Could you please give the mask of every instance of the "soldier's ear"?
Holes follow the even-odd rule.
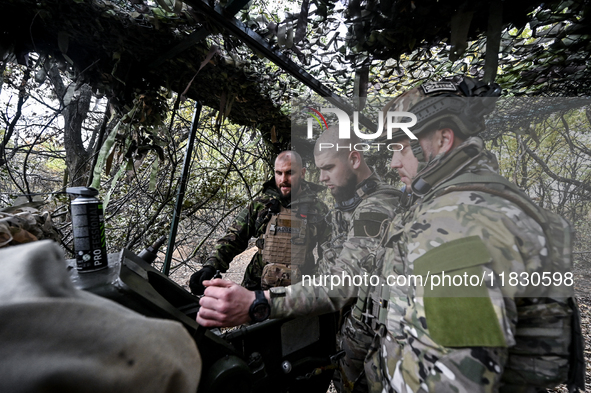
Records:
[[[437,146],[439,150],[438,153],[446,153],[450,151],[455,147],[454,143],[456,139],[453,130],[449,128],[445,128],[438,130]]]
[[[349,155],[348,160],[349,158],[349,162],[352,168],[356,170],[360,167],[361,161],[361,156],[360,152],[356,151],[352,151]]]
[[[301,177],[304,178],[306,172],[306,168],[302,168],[301,173]]]

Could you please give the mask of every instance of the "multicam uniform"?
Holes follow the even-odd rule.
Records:
[[[385,241],[385,260],[392,275],[443,275],[483,275],[486,286],[453,287],[447,293],[428,285],[390,286],[390,295],[380,301],[387,315],[373,315],[380,322],[376,339],[379,343],[369,355],[366,369],[372,391],[417,392],[533,392],[541,389],[519,381],[530,370],[535,377],[545,374],[550,378],[561,376],[566,379],[570,337],[564,337],[565,325],[570,325],[571,311],[564,298],[524,297],[531,288],[510,285],[500,286],[499,274],[513,272],[542,272],[551,266],[545,235],[540,225],[517,205],[504,197],[485,192],[446,188],[452,178],[468,173],[475,179],[480,176],[495,176],[498,164],[493,154],[484,150],[481,138],[471,138],[447,155],[439,157],[417,176],[413,184],[414,189],[419,178],[431,185],[402,221],[391,225]],[[531,356],[512,356],[521,352],[528,354],[554,354],[552,358],[539,357],[534,364]],[[522,318],[533,318],[530,329],[523,329]],[[498,278],[493,284],[489,278],[493,276]]]
[[[388,224],[394,217],[399,207],[400,191],[381,182],[376,174],[357,185],[357,197],[338,206],[332,213],[330,221],[333,229],[331,240],[322,245],[324,258],[319,263],[319,275],[349,276],[370,274],[374,272],[373,256],[380,243]],[[277,318],[334,312],[339,311],[352,303],[357,295],[357,287],[353,285],[341,285],[332,289],[327,286],[302,285],[306,282],[286,287],[286,297],[272,297],[271,318]],[[374,333],[354,319],[347,312],[343,320],[338,344],[339,348],[345,351],[345,356],[340,359],[340,374],[334,379],[340,392],[366,391],[365,380],[363,373],[363,361]]]
[[[225,236],[218,240],[214,251],[203,266],[213,266],[217,271],[226,272],[232,259],[247,248],[249,240],[253,237],[258,237],[256,244],[259,249],[250,262],[245,272],[242,286],[252,290],[261,289],[261,278],[264,268],[267,263],[263,261],[264,244],[269,222],[279,214],[294,213],[300,221],[305,222],[305,260],[300,269],[304,274],[313,274],[315,270],[315,264],[313,252],[314,247],[326,239],[330,233],[326,224],[325,217],[328,212],[326,205],[317,199],[316,194],[322,190],[321,186],[303,180],[298,197],[291,201],[282,198],[275,184],[275,180],[271,179],[263,185],[263,195],[252,201],[247,208],[241,211]]]

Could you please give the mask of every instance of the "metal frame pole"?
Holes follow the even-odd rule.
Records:
[[[187,4],[200,11],[234,35],[252,49],[261,53],[271,61],[330,102],[337,107],[351,115],[355,108],[299,66],[283,53],[279,51],[274,50],[270,44],[257,33],[235,18],[231,15],[224,13],[224,9],[219,5],[211,7],[206,0],[182,0]],[[378,126],[365,116],[360,113],[359,118],[360,123],[370,130],[375,131]]]
[[[166,257],[162,269],[162,273],[167,276],[169,275],[170,267],[174,250],[175,241],[177,233],[180,214],[182,209],[182,205],[187,184],[193,149],[197,129],[200,117],[202,106],[197,100],[195,104],[189,139],[186,149],[181,177],[176,200],[167,247]]]

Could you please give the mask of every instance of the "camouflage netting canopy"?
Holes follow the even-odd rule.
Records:
[[[235,39],[219,35],[219,29],[185,6],[177,12],[172,8],[169,12],[158,6],[137,5],[142,1],[67,0],[35,1],[31,0],[2,0],[0,18],[0,59],[12,60],[21,64],[33,63],[26,55],[32,51],[62,60],[64,70],[73,69],[78,75],[77,84],[89,83],[97,92],[107,95],[115,105],[131,107],[135,93],[149,94],[163,87],[180,93],[187,89],[186,97],[198,100],[205,105],[219,110],[237,124],[256,127],[267,133],[274,127],[289,131],[289,120],[281,111],[278,101],[281,90],[271,91],[275,86],[271,82],[280,70],[272,69],[255,54],[231,49],[242,44]],[[195,37],[190,34],[203,28],[210,34]],[[235,56],[241,57],[241,65],[236,64]],[[35,78],[42,81],[42,75]]]
[[[477,2],[464,0],[348,0],[304,0],[288,3],[293,12],[278,15],[268,12],[266,3],[254,3],[248,8],[245,1],[159,0],[2,0],[0,51],[1,58],[26,63],[26,53],[33,52],[50,56],[63,60],[64,68],[77,71],[78,84],[88,83],[97,91],[103,92],[122,107],[130,106],[135,94],[148,94],[162,87],[181,93],[219,111],[234,123],[259,128],[266,140],[288,143],[290,131],[289,99],[310,94],[296,77],[306,73],[310,86],[321,83],[342,97],[392,96],[427,79],[465,73],[501,83],[506,96],[589,96],[591,89],[590,53],[591,49],[591,1],[553,0],[544,2],[530,0]],[[289,73],[265,58],[269,55],[248,47],[230,31],[234,16],[256,35],[293,64]],[[212,8],[225,16],[225,20],[212,18]]]
[[[530,134],[537,142],[537,137],[533,128],[533,124],[538,124],[552,116],[559,116],[572,110],[582,108],[586,117],[591,121],[591,98],[565,97],[506,97],[500,99],[496,104],[495,110],[486,119],[486,130],[479,135],[486,140],[492,140],[502,135],[508,131],[518,134]]]
[[[436,1],[388,0],[350,0],[345,12],[348,26],[347,56],[360,58],[366,63],[381,59],[386,60],[380,69],[381,81],[399,89],[442,73],[454,74],[465,73],[492,79],[501,84],[508,95],[575,96],[588,96],[591,92],[591,70],[589,66],[591,47],[591,3],[587,1],[556,0],[543,2],[530,0],[477,2],[461,0]],[[317,0],[326,5],[335,4],[334,0]]]

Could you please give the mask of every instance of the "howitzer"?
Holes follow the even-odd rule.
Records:
[[[332,375],[335,359],[336,316],[331,314],[294,319],[270,320],[223,333],[216,329],[210,330],[198,325],[195,320],[199,307],[199,298],[188,292],[129,250],[124,249],[118,254],[110,254],[108,269],[79,274],[75,268],[75,260],[70,261],[72,281],[77,288],[107,298],[148,317],[169,319],[180,322],[194,338],[202,358],[203,365],[198,393],[221,392],[245,393],[250,392],[326,392]]]

